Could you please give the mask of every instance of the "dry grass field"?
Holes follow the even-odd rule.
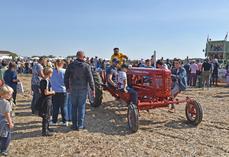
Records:
[[[186,123],[185,112],[184,113],[185,105],[180,105],[176,107],[176,113],[168,113],[166,109],[158,109],[148,112],[144,111],[140,112],[140,127],[138,132],[134,134],[130,134],[128,130],[126,114],[127,114],[127,107],[122,105],[107,93],[104,93],[104,100],[102,105],[98,108],[91,108],[88,104],[86,116],[86,130],[80,132],[71,130],[70,128],[61,126],[55,126],[56,134],[52,137],[41,137],[41,119],[31,114],[30,105],[31,100],[30,89],[30,77],[20,76],[25,88],[25,95],[18,95],[18,104],[16,108],[15,127],[13,131],[13,139],[11,143],[9,156],[14,157],[93,157],[99,156],[100,157],[110,156],[114,157],[118,156],[141,157],[147,156],[154,157],[163,157],[172,156],[176,157],[185,156],[204,156],[208,157],[229,156],[229,88],[219,87],[206,90],[192,88],[183,93],[178,97],[193,96],[203,105],[204,115],[202,123],[197,127],[193,127]]]

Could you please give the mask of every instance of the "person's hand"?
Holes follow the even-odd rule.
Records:
[[[72,91],[70,89],[66,89],[67,93],[70,93]]]
[[[116,89],[118,86],[115,82],[113,85]]]
[[[14,124],[13,123],[9,123],[9,127],[11,130],[14,126]]]
[[[124,87],[124,92],[127,93],[128,93],[127,89],[125,88]]]
[[[94,98],[96,95],[95,90],[93,90],[92,92],[91,90],[91,94]]]
[[[0,80],[0,87],[4,85],[4,81],[2,80]]]
[[[52,91],[53,95],[55,95],[55,91]]]

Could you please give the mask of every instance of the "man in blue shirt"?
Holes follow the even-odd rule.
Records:
[[[106,75],[108,86],[111,87],[116,88],[117,86],[117,76],[118,74],[117,67],[119,63],[119,60],[116,58],[115,57],[112,61],[112,65],[106,69]]]

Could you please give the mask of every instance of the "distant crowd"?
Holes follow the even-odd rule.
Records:
[[[201,59],[193,60],[186,59],[182,61],[182,65],[185,69],[187,74],[187,85],[193,87],[202,87],[206,84],[209,88],[213,85],[217,86],[218,85],[219,71],[220,65],[218,61],[218,59],[214,59],[208,60],[210,59],[200,60]],[[155,64],[154,57],[153,55],[150,59],[147,59],[143,60],[143,59],[136,61],[131,61],[124,57],[122,59],[124,64],[128,63],[127,64],[132,66],[133,67],[159,68],[163,68],[172,70],[174,66],[174,64],[173,60],[166,59],[165,61],[163,58],[157,60]],[[32,74],[34,64],[37,64],[38,60],[34,60],[30,59],[31,60],[18,60],[14,62],[9,62],[16,64],[16,72],[19,74]],[[107,66],[109,66],[111,61],[100,58],[97,56],[94,57],[87,57],[85,58],[85,62],[89,64],[98,70],[105,70]],[[63,68],[65,68],[66,69],[69,64],[75,60],[73,58],[63,59]],[[54,68],[55,66],[55,61],[57,60],[53,60],[48,58],[46,59],[47,65],[45,65]],[[226,81],[229,85],[229,73],[228,69],[228,65],[224,68],[226,69],[225,76],[227,78]],[[5,69],[8,64],[7,61],[3,60],[2,62],[1,69]],[[4,77],[3,76],[0,72],[0,77]],[[203,72],[205,71],[209,71],[209,73]]]

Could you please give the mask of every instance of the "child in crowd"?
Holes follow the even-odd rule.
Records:
[[[137,105],[138,103],[138,96],[136,91],[132,88],[128,87],[127,78],[127,74],[126,74],[128,70],[128,65],[123,64],[121,67],[120,71],[118,73],[118,89],[122,91],[122,92],[129,93],[131,96],[131,100],[133,104]]]
[[[12,88],[6,85],[1,84],[0,91],[0,147],[1,155],[7,156],[8,154],[8,147],[10,143],[11,139],[11,130],[14,126],[13,121],[11,116],[11,112],[12,110],[10,102],[7,100],[11,99],[13,92],[14,92]]]
[[[49,128],[49,121],[51,114],[52,100],[52,96],[56,93],[52,90],[51,86],[50,79],[52,75],[53,71],[52,68],[48,67],[45,67],[43,71],[44,75],[44,79],[41,80],[40,84],[40,88],[41,96],[39,100],[38,99],[37,109],[39,112],[39,116],[42,117],[42,136],[51,136],[53,135],[49,132],[53,132],[53,130]]]

